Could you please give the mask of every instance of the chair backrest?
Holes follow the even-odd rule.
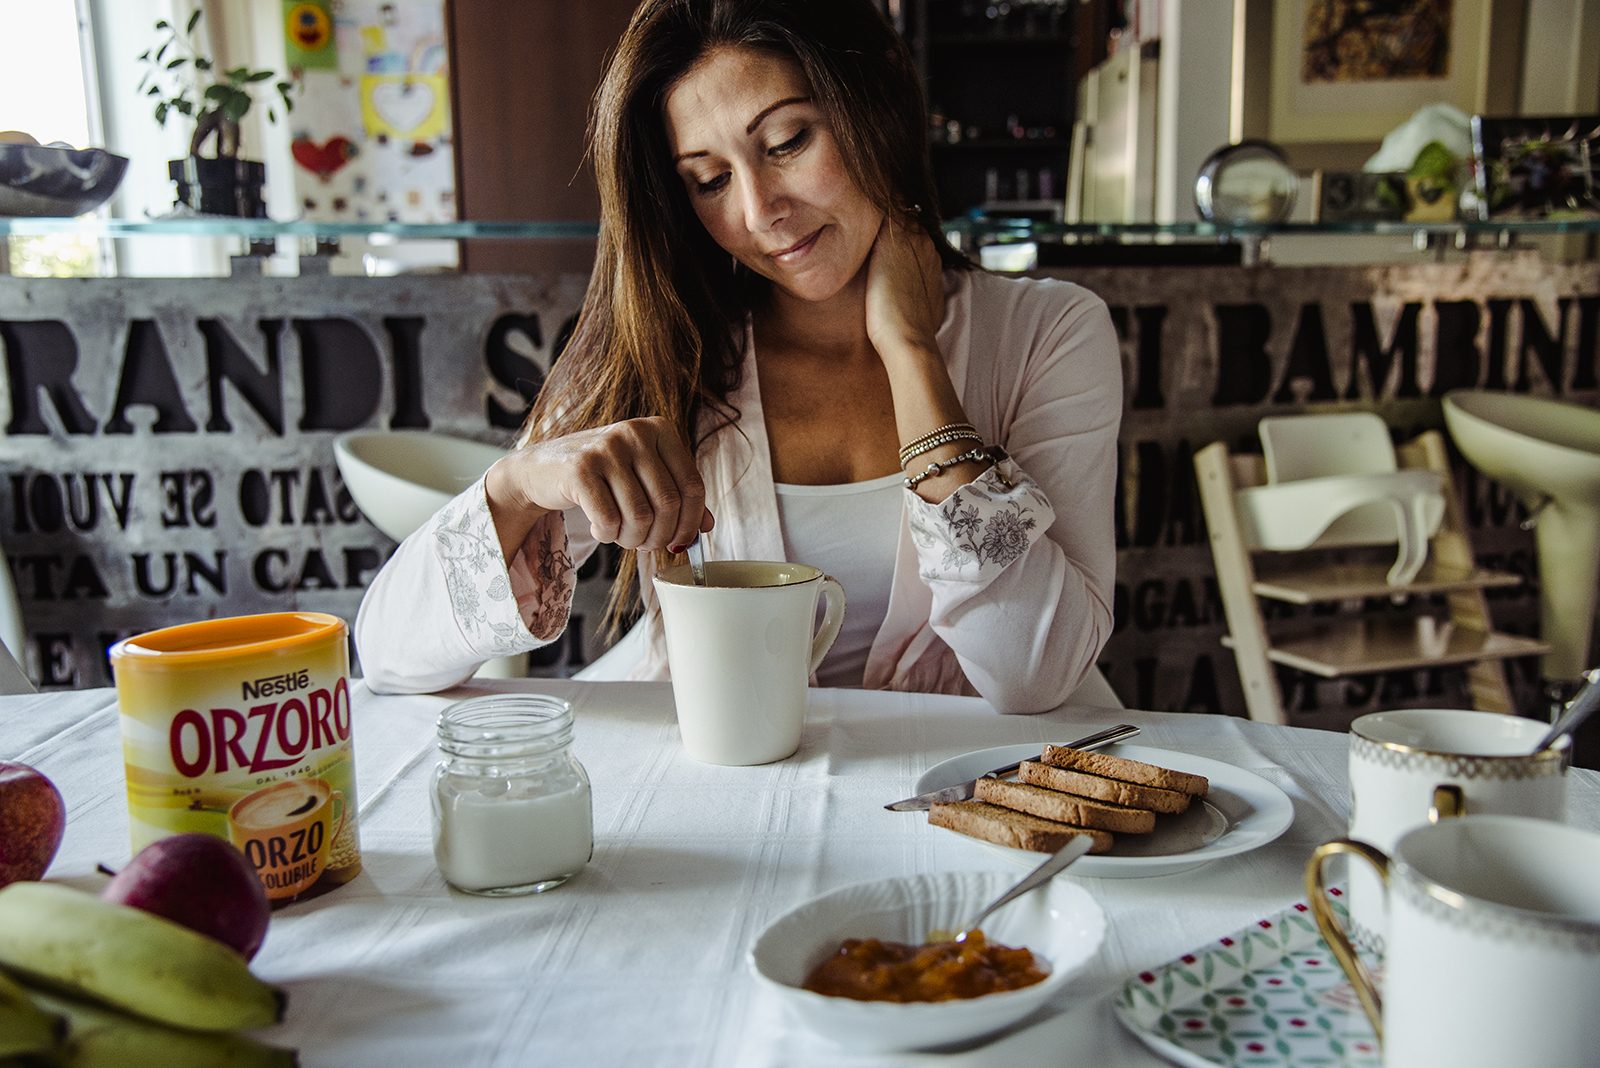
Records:
[[[1397,470],[1395,451],[1386,425],[1377,414],[1369,412],[1346,412],[1262,418],[1258,426],[1266,464],[1268,482],[1283,482],[1331,476],[1393,472]]]
[[[30,694],[36,691],[18,663],[6,646],[4,642],[0,642],[0,695]]]

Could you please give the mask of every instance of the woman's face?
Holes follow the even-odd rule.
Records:
[[[668,141],[691,204],[712,239],[744,266],[799,299],[817,303],[834,297],[859,274],[876,237],[883,216],[850,179],[827,119],[813,100],[800,68],[794,61],[743,48],[722,48],[701,59],[668,94],[665,107]]]

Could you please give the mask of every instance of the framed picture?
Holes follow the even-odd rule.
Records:
[[[1600,217],[1600,115],[1491,118],[1475,115],[1472,121],[1477,189],[1485,218],[1496,219],[1582,217]]]
[[[1494,94],[1503,91],[1495,79],[1508,73],[1499,67],[1517,50],[1502,41],[1491,57],[1496,10],[1503,0],[1391,0],[1385,4],[1361,0],[1280,0],[1273,4],[1270,139],[1279,143],[1377,141],[1427,103],[1449,102],[1469,114],[1494,110]]]

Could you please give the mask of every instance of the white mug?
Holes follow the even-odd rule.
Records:
[[[1389,854],[1346,838],[1319,846],[1307,866],[1305,883],[1319,928],[1352,984],[1381,1042],[1385,1066],[1447,1065],[1451,1068],[1593,1065],[1600,1051],[1600,836],[1543,819],[1470,815],[1416,828],[1402,836]],[[1381,877],[1389,903],[1388,943],[1381,992],[1337,921],[1322,885],[1323,861],[1340,853],[1368,861]]]
[[[1354,720],[1350,728],[1349,771],[1351,806],[1348,837],[1390,852],[1404,833],[1430,821],[1436,808],[1443,806],[1446,813],[1518,815],[1561,821],[1565,818],[1566,782],[1570,740],[1535,754],[1529,753],[1548,729],[1548,724],[1501,713],[1439,709],[1405,709],[1367,714]],[[1347,888],[1352,930],[1357,945],[1380,954],[1385,950],[1384,894],[1376,876],[1364,865],[1351,865]]]
[[[711,764],[743,766],[786,759],[798,749],[805,712],[807,680],[837,638],[846,605],[840,584],[811,565],[758,561],[711,561],[706,564],[708,585],[696,587],[688,564],[666,569],[656,575],[653,585],[661,608],[678,721],[685,749],[692,758]],[[812,634],[819,595],[827,602],[821,626]]]

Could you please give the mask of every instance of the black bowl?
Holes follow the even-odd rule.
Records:
[[[7,143],[0,145],[0,216],[76,216],[92,210],[112,195],[122,179],[128,164],[127,158],[99,149],[76,149]]]

